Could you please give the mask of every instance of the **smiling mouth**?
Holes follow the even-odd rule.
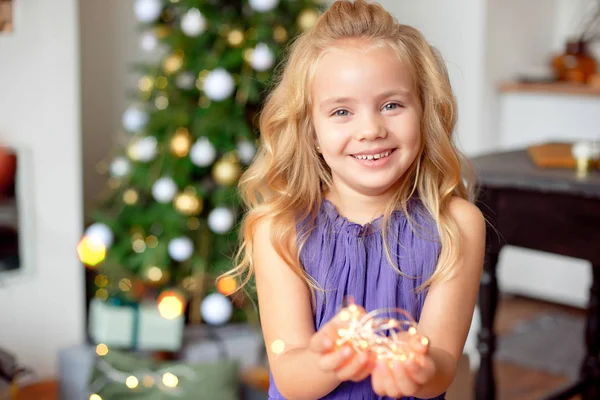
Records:
[[[360,155],[351,155],[353,158],[361,160],[378,160],[387,157],[392,154],[395,150],[396,149],[391,149],[393,150],[388,150],[378,154]]]

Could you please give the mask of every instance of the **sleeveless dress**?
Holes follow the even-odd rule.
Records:
[[[326,199],[322,203],[313,228],[300,252],[300,259],[305,270],[324,291],[317,291],[314,313],[315,330],[317,330],[337,314],[347,296],[353,297],[355,303],[364,307],[367,312],[382,308],[397,307],[406,309],[418,323],[427,291],[414,291],[434,273],[441,247],[435,222],[420,201],[411,198],[407,207],[410,219],[401,211],[395,211],[390,218],[386,235],[391,255],[396,265],[406,276],[399,275],[389,263],[384,250],[382,232],[383,216],[364,225],[351,222],[339,214],[335,206]],[[391,398],[378,396],[373,392],[370,377],[360,382],[345,381],[322,399],[333,400],[387,400]],[[286,400],[278,391],[271,373],[269,393],[269,400]],[[297,228],[299,237],[304,232],[306,224],[300,223]],[[404,397],[405,400],[415,400],[415,397]],[[446,399],[444,394],[434,399]]]

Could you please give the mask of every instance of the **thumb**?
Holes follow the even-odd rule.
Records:
[[[309,347],[312,351],[321,353],[331,351],[334,347],[334,339],[329,336],[326,332],[320,330],[313,335],[309,343]]]

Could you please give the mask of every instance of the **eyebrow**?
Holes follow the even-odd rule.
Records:
[[[327,98],[321,102],[320,107],[322,109],[337,104],[357,102],[354,98],[348,97],[333,97]],[[406,97],[410,96],[411,92],[407,90],[403,89],[394,89],[382,93],[376,98],[381,99],[386,98],[394,96],[399,96]]]

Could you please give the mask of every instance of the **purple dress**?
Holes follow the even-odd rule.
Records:
[[[426,291],[414,292],[434,271],[440,250],[436,225],[432,217],[418,200],[411,200],[407,206],[413,222],[412,226],[402,211],[395,211],[389,221],[387,237],[389,249],[396,264],[406,276],[400,275],[390,266],[383,247],[382,228],[382,217],[364,225],[351,222],[341,216],[331,202],[325,200],[321,206],[313,229],[301,251],[300,258],[305,270],[324,290],[316,293],[315,326],[317,330],[336,315],[347,296],[352,296],[355,303],[364,307],[368,312],[380,308],[398,307],[407,310],[418,323],[426,295]],[[360,382],[345,381],[322,399],[341,400],[381,400],[390,398],[376,395],[372,389],[370,377]],[[276,400],[285,399],[278,391],[271,374],[269,399]],[[303,224],[299,224],[298,231],[303,232]],[[444,394],[434,399],[445,399]],[[404,399],[416,399],[411,396]]]

